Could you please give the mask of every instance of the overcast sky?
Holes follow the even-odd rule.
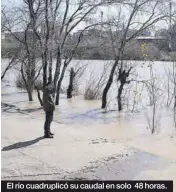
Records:
[[[105,18],[107,14],[111,13],[112,17],[113,16],[117,15],[117,9],[118,8],[110,6],[112,7],[101,7],[94,16],[95,17],[99,19],[101,18],[101,13],[103,10],[103,17]],[[20,6],[20,3],[21,5],[23,0],[1,0],[1,4],[7,6],[5,7],[11,8]],[[168,28],[168,24],[170,23],[163,21],[161,22],[159,22],[156,26],[157,29],[164,28]],[[74,31],[76,31],[83,28],[85,25],[86,24],[82,24],[78,26]],[[125,13],[124,15],[128,16],[128,12],[127,10],[123,10],[124,14]],[[142,18],[144,20],[146,19],[144,15],[143,17],[141,14],[140,19]],[[176,0],[171,0],[175,3],[176,3]]]

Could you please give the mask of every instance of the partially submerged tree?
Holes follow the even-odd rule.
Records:
[[[17,63],[18,59],[18,55],[20,51],[20,49],[18,49],[15,54],[14,54],[12,58],[10,58],[10,62],[9,60],[5,67],[2,68],[4,68],[1,72],[1,82],[3,80],[5,76],[8,71],[16,66],[18,62]]]
[[[123,1],[122,6],[118,11],[120,13],[116,17],[110,20],[110,25],[109,27],[111,44],[113,48],[114,52],[114,63],[110,72],[108,80],[103,92],[102,101],[102,108],[105,108],[107,104],[107,95],[111,86],[113,82],[115,72],[118,66],[119,75],[121,71],[123,71],[127,72],[130,67],[130,65],[126,70],[121,62],[123,59],[124,50],[126,46],[127,42],[128,43],[136,37],[141,32],[147,29],[157,23],[158,21],[163,20],[167,18],[169,14],[168,13],[166,7],[164,7],[165,3],[165,1],[157,0],[132,0],[130,1]],[[121,110],[121,94],[122,90],[123,89],[119,88],[118,92],[118,97],[117,97],[119,105],[119,110]],[[127,7],[129,11],[129,16],[123,15],[122,9],[124,11],[126,6]],[[121,76],[123,75],[119,76],[119,81],[123,83],[123,76]],[[131,29],[136,29],[130,34],[129,32]],[[139,17],[142,17],[142,20],[139,19]]]
[[[10,10],[13,12],[10,14],[4,11],[3,13],[2,13],[7,22],[3,25],[4,29],[9,33],[9,38],[13,40],[11,41],[16,44],[16,48],[17,50],[13,58],[15,58],[21,66],[20,69],[21,75],[23,79],[28,95],[29,101],[33,101],[33,93],[35,81],[38,77],[40,73],[41,69],[38,69],[36,59],[37,45],[36,36],[32,27],[32,22],[28,14],[29,12],[26,11],[25,7],[22,8],[18,7],[19,8],[14,8],[14,10]],[[23,26],[23,32],[16,32],[14,28],[19,26]],[[8,66],[11,67],[11,65]]]
[[[4,65],[6,66],[2,66],[1,71],[2,69],[1,74],[1,80],[3,80],[7,72],[14,67],[17,63],[18,56],[21,50],[21,48],[20,48],[16,50],[15,50],[14,54],[10,57],[10,59],[7,64]],[[2,36],[3,34],[5,39],[5,34],[2,33],[5,33],[7,25],[9,25],[9,21],[10,22],[6,16],[5,11],[6,13],[6,7],[4,6],[2,6],[1,11],[1,30]],[[4,48],[5,46],[4,47],[4,42],[1,42],[2,50],[3,53],[0,54],[3,54],[3,57],[8,58],[10,54],[10,50],[9,52],[8,48]],[[10,31],[12,30],[10,27]]]
[[[117,80],[119,83],[120,84],[118,90],[118,94],[117,98],[118,104],[118,110],[121,111],[122,109],[122,100],[121,102],[122,97],[122,93],[125,85],[130,83],[130,80],[128,80],[129,75],[132,69],[132,67],[131,67],[127,70],[128,69],[123,69],[123,70],[122,72],[122,67],[120,67],[118,73],[118,78]],[[122,63],[121,65],[123,65]]]
[[[149,63],[150,73],[150,80],[145,82],[146,87],[150,100],[150,105],[151,109],[149,113],[150,114],[147,114],[148,127],[153,135],[159,126],[159,123],[160,117],[158,116],[162,114],[159,111],[160,104],[161,100],[161,96],[163,95],[163,91],[159,88],[159,84],[158,80],[156,76],[156,72],[153,67],[153,62],[151,62]]]
[[[166,67],[168,68],[165,68],[165,72],[167,80],[166,80],[167,82],[165,88],[166,86],[167,92],[166,99],[167,97],[166,106],[168,107],[172,107],[170,108],[174,109],[174,125],[176,128],[176,61],[174,61],[173,61],[168,64],[171,64]],[[174,60],[175,60],[174,55],[173,56],[172,55],[173,59]]]
[[[56,90],[55,94],[55,101],[57,106],[59,103],[59,98],[61,86],[66,70],[71,61],[78,46],[83,36],[85,31],[91,27],[96,26],[101,23],[99,22],[88,23],[88,18],[92,12],[94,12],[98,7],[103,5],[109,3],[108,1],[96,0],[83,0],[85,1],[75,0],[73,3],[69,0],[45,0],[47,1],[36,0],[32,1],[28,0],[23,0],[28,6],[29,11],[33,29],[35,34],[38,39],[41,51],[41,55],[43,68],[43,87],[47,84],[48,79],[50,81],[54,81],[54,85]],[[69,48],[67,52],[65,52],[70,34],[82,23],[86,25],[81,31],[77,39],[76,43]],[[40,34],[39,30],[39,25],[37,24],[41,22],[44,29]],[[53,68],[53,56],[55,51],[56,53],[56,62]],[[44,10],[38,16],[37,11],[40,7]],[[59,30],[55,31],[58,25]],[[54,69],[54,74],[52,73]]]
[[[81,83],[80,81],[83,76],[85,71],[87,67],[87,63],[84,64],[84,63],[77,62],[69,71],[69,83],[67,91],[67,98],[72,98],[72,96],[75,96],[79,94],[79,84]]]
[[[69,81],[69,85],[67,91],[67,98],[72,98],[72,95],[74,83],[75,76],[76,74],[73,68],[71,68],[70,73]]]

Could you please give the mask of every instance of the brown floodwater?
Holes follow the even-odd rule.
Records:
[[[174,164],[170,164],[162,169],[148,169],[141,172],[135,177],[138,179],[142,178],[165,179],[174,179],[176,182],[176,168],[175,164],[176,160],[176,128],[174,127],[173,114],[172,109],[168,109],[160,105],[157,109],[157,124],[156,133],[152,135],[149,126],[149,121],[151,122],[152,107],[142,105],[141,109],[131,113],[131,110],[124,110],[124,112],[118,112],[115,104],[106,111],[100,109],[101,104],[101,100],[88,101],[81,95],[68,100],[64,94],[61,94],[60,99],[60,105],[56,107],[54,115],[54,122],[60,124],[67,126],[78,135],[78,139],[84,135],[84,137],[90,137],[93,144],[99,144],[104,143],[102,146],[107,142],[120,144],[118,146],[124,146],[136,149],[165,159]],[[2,84],[1,91],[1,97],[2,103],[13,105],[26,113],[28,109],[36,109],[40,107],[36,94],[34,92],[34,101],[30,103],[27,99],[27,94],[24,90],[18,89],[9,81],[7,81]],[[30,117],[42,120],[44,119],[44,113],[42,109],[38,109],[30,112]],[[15,116],[18,112],[10,108],[4,113],[2,113],[3,116],[10,115]],[[108,147],[104,149],[111,150]],[[14,127],[15,129],[15,123],[13,120]],[[17,117],[16,121],[18,121]]]

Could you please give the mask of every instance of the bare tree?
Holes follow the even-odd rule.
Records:
[[[74,81],[76,73],[75,72],[73,68],[71,68],[70,71],[69,84],[67,91],[67,98],[72,98],[72,94]]]
[[[132,67],[131,67],[128,69],[123,69],[123,70],[122,72],[122,68],[121,65],[118,71],[118,78],[117,80],[119,83],[120,84],[118,90],[118,94],[117,98],[118,104],[118,110],[121,111],[122,109],[122,99],[121,101],[122,97],[122,93],[125,85],[130,83],[130,79],[129,81],[128,78],[132,69]],[[123,65],[123,63],[120,64]]]
[[[9,61],[8,62],[5,67],[3,65],[3,70],[1,72],[1,80],[3,80],[7,72],[11,69],[17,64],[18,54],[20,53],[21,49],[20,47],[19,49],[17,49],[11,57]],[[6,26],[9,25],[9,21],[10,22],[6,16],[5,11],[6,13],[6,7],[4,6],[2,6],[1,11],[1,33],[5,33],[6,29]],[[6,48],[4,52],[3,50],[3,57],[9,57],[10,51]],[[2,44],[2,50],[4,49],[3,45],[3,41]],[[11,31],[12,31],[11,27],[10,30]]]
[[[155,73],[156,73],[153,68],[153,62],[150,62],[149,66],[150,70],[150,80],[145,82],[145,83],[148,93],[150,100],[150,105],[152,108],[152,110],[150,112],[150,118],[147,114],[147,118],[149,129],[150,129],[152,134],[155,132],[159,125],[159,117],[160,113],[161,112],[157,111],[160,106],[160,101],[161,97],[163,94],[163,89],[162,91],[159,87],[159,83]]]
[[[29,12],[26,12],[26,8],[25,6],[21,8],[13,8],[16,10],[11,10],[12,12],[15,11],[14,15],[15,14],[17,14],[17,17],[12,18],[13,15],[9,15],[8,12],[3,11],[3,15],[6,20],[7,21],[5,25],[3,25],[4,29],[9,32],[10,35],[14,42],[18,45],[17,50],[13,58],[18,58],[18,62],[22,63],[21,64],[21,69],[20,69],[23,80],[25,84],[28,95],[29,101],[33,101],[33,93],[35,80],[37,79],[39,75],[41,70],[38,70],[36,66],[36,61],[37,43],[36,39],[37,40],[36,36],[32,27],[32,22],[28,15]],[[25,30],[17,35],[16,31],[14,31],[14,27],[17,27],[21,25],[23,25],[23,29]],[[11,66],[10,64],[9,67]]]
[[[75,95],[79,94],[79,84],[81,79],[84,74],[85,71],[87,67],[87,64],[83,64],[75,63],[77,64],[72,67],[71,68],[69,71],[70,75],[69,80],[69,85],[67,91],[67,98],[72,98],[73,94]]]
[[[167,79],[167,85],[165,86],[167,90],[167,106],[170,107],[171,105],[174,110],[174,125],[176,128],[176,63],[175,61],[171,61],[171,65],[168,66],[170,67],[165,68],[165,72]]]
[[[141,107],[142,99],[142,98],[144,91],[145,85],[147,80],[139,80],[139,74],[136,70],[135,72],[135,68],[139,67],[139,65],[138,65],[134,68],[133,68],[134,73],[130,75],[133,76],[129,79],[128,80],[130,83],[126,88],[123,95],[124,105],[126,105],[126,109],[128,113],[129,112],[133,113],[139,110],[139,107]]]
[[[110,2],[106,1],[102,1],[98,0],[94,1],[92,0],[76,1],[72,4],[70,0],[46,0],[45,2],[38,0],[32,1],[26,0],[25,3],[27,3],[30,14],[30,17],[32,22],[32,26],[35,34],[38,39],[41,50],[41,54],[43,69],[43,86],[45,86],[48,80],[53,81],[56,89],[55,96],[55,101],[57,106],[59,103],[59,97],[61,86],[61,84],[65,74],[65,72],[72,59],[77,48],[82,38],[85,31],[94,26],[99,25],[100,22],[96,22],[86,25],[86,27],[82,29],[77,40],[75,44],[70,47],[66,53],[65,51],[67,47],[67,44],[69,37],[72,32],[79,24],[83,22],[87,22],[90,14],[96,10],[100,6]],[[37,9],[35,5],[37,1],[41,6],[43,10],[41,14],[37,16]],[[44,31],[40,33],[39,32],[37,23],[42,22],[42,26],[44,27]],[[54,50],[56,53],[56,61],[55,68],[53,68],[53,60]],[[59,26],[59,31],[56,32],[56,27]],[[51,73],[54,69],[54,74]]]
[[[125,15],[122,14],[122,9],[119,9],[119,16],[110,21],[111,27],[109,28],[110,30],[110,36],[111,42],[114,52],[114,58],[115,60],[110,73],[109,76],[108,80],[103,92],[102,101],[102,108],[105,108],[107,103],[107,94],[113,82],[114,76],[117,66],[119,66],[119,72],[120,72],[124,71],[124,67],[122,63],[119,61],[123,60],[123,56],[125,47],[127,43],[134,39],[139,33],[147,29],[152,26],[159,21],[167,18],[168,16],[168,12],[162,7],[160,6],[164,6],[164,1],[157,0],[136,0],[134,1],[124,1],[123,4],[126,8],[127,6],[130,11],[129,16],[124,22]],[[119,87],[118,100],[120,105],[121,101],[120,93],[122,89],[120,88]],[[146,16],[141,20],[143,21],[139,21],[138,16],[141,16],[142,14]],[[129,34],[130,29],[135,29],[133,33]],[[123,109],[119,105],[119,110]]]
[[[20,50],[19,48],[16,52],[5,67],[1,72],[1,82],[3,80],[5,76],[8,71],[9,70],[13,68],[14,66],[15,68],[15,66],[18,62],[17,63],[18,57],[18,55],[20,51]]]

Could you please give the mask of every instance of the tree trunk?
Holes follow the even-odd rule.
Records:
[[[103,91],[102,100],[102,104],[101,108],[103,109],[106,108],[107,102],[107,95],[110,88],[113,82],[113,79],[114,73],[119,61],[119,57],[115,62],[112,68],[108,81]]]
[[[60,49],[58,49],[57,57],[56,62],[56,67],[54,75],[54,85],[56,89],[57,87],[57,82],[59,78],[60,74],[60,70],[62,62],[61,60],[61,56]]]
[[[153,111],[152,124],[152,135],[155,131],[156,125],[155,121],[156,111],[156,103],[154,101],[153,107]]]
[[[29,101],[33,101],[33,90],[31,88],[27,88],[28,97]]]
[[[39,89],[38,89],[36,85],[35,88],[37,92],[38,99],[40,103],[41,106],[43,106],[43,101],[42,101]]]
[[[67,98],[72,98],[73,85],[75,74],[74,70],[72,69],[74,68],[71,68],[70,73],[70,78],[69,85],[67,91]]]
[[[59,81],[57,86],[56,95],[56,99],[55,104],[58,105],[59,105],[59,100],[60,94],[61,82]]]
[[[101,107],[102,109],[106,108],[107,102],[107,95],[110,88],[112,84],[113,80],[113,76],[112,74],[109,78],[108,83],[107,82],[106,86],[103,91],[102,100],[102,106]]]
[[[27,90],[28,96],[29,101],[33,101],[33,87],[32,80],[28,78],[30,77],[28,77],[26,81],[23,69],[23,63],[21,66],[21,73],[23,81],[24,81],[26,90]]]
[[[67,90],[67,97],[68,99],[72,98],[72,92],[73,88],[72,85],[69,85],[68,89]]]
[[[123,88],[125,84],[124,84],[122,81],[118,90],[118,94],[117,98],[118,104],[118,111],[121,111],[122,109],[122,94]]]
[[[58,82],[57,86],[56,95],[56,99],[55,104],[58,105],[59,105],[59,100],[60,94],[61,84],[64,77],[65,72],[67,67],[67,65],[64,65],[63,69],[62,70],[61,76]]]

